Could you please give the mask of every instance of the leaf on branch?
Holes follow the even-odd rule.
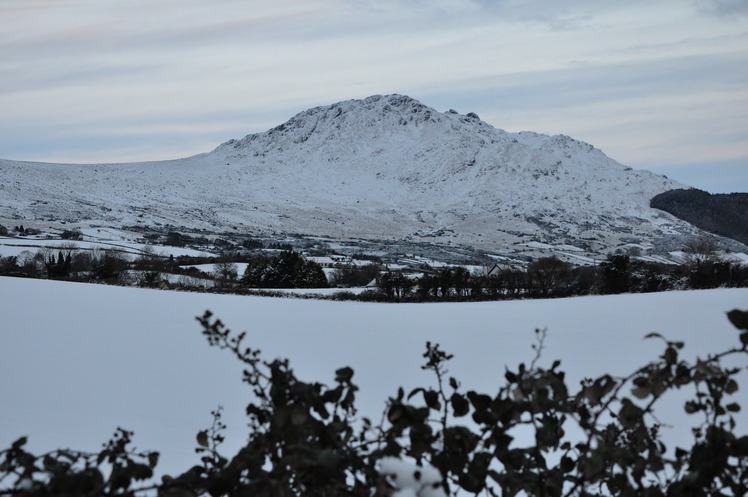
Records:
[[[340,383],[349,383],[352,378],[354,374],[354,370],[349,367],[339,368],[335,373],[336,375],[336,381]]]
[[[203,430],[199,432],[198,432],[196,436],[196,440],[198,444],[202,447],[207,447],[209,446],[208,435],[207,430]]]
[[[466,415],[469,411],[469,403],[465,397],[456,393],[451,396],[450,400],[456,417],[460,417]]]
[[[738,389],[738,384],[734,379],[730,379],[725,387],[725,393],[730,394],[731,394],[735,393]]]
[[[703,404],[693,401],[687,401],[684,406],[685,413],[692,414],[701,410],[704,408]]]
[[[408,401],[409,400],[417,394],[417,393],[426,391],[425,390],[425,389],[421,387],[418,387],[410,392],[407,397]]]
[[[19,449],[27,443],[27,437],[23,436],[16,440],[11,446],[12,449],[15,450]]]
[[[737,328],[743,330],[748,330],[748,311],[742,311],[735,309],[727,313],[727,316],[731,323]]]
[[[734,441],[734,446],[736,450],[738,456],[744,456],[742,457],[748,456],[748,436],[743,436]]]
[[[431,390],[424,390],[423,393],[424,400],[427,406],[432,409],[439,410],[440,408],[440,404],[438,398],[438,392]]]
[[[651,388],[648,386],[642,386],[634,388],[631,391],[632,395],[639,399],[644,399],[649,396],[651,392]]]
[[[575,468],[576,464],[572,458],[564,455],[561,459],[559,466],[563,473],[569,473]]]

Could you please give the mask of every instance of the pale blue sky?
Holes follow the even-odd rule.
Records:
[[[477,112],[484,121],[504,130],[564,134],[590,143],[621,163],[658,172],[687,184],[713,192],[748,191],[748,1],[744,0],[568,0],[199,0],[0,0],[0,158],[62,162],[118,162],[177,158],[211,150],[221,142],[274,127],[305,108],[376,94],[403,93],[441,111]]]

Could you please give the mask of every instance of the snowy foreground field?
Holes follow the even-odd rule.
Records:
[[[247,345],[262,349],[265,358],[288,357],[300,378],[332,383],[335,369],[347,365],[355,368],[361,414],[379,421],[387,396],[394,395],[399,385],[408,388],[433,382],[420,368],[425,341],[437,342],[454,355],[449,374],[461,380],[464,388],[493,392],[503,379],[504,369],[532,359],[535,327],[549,329],[542,364],[548,366],[555,359],[561,359],[572,389],[582,377],[605,373],[626,374],[662,352],[662,342],[642,339],[646,333],[657,331],[669,339],[686,341],[683,357],[690,359],[737,344],[737,333],[724,316],[732,308],[748,309],[748,289],[715,290],[546,300],[435,304],[374,304],[182,293],[37,280],[0,278],[2,328],[0,332],[0,447],[5,448],[19,436],[29,435],[29,449],[40,451],[66,447],[96,451],[118,426],[134,431],[136,448],[162,451],[160,471],[174,474],[199,462],[193,451],[196,432],[210,425],[210,411],[222,404],[229,429],[224,451],[231,456],[245,439],[244,409],[249,389],[240,382],[242,366],[225,352],[209,348],[194,317],[209,309],[235,331],[248,331]],[[682,401],[673,401],[657,411],[664,422],[674,420],[670,429],[677,440],[683,430]],[[748,410],[748,379],[744,373],[735,400]]]

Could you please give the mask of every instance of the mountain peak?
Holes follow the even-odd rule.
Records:
[[[472,113],[462,115],[451,109],[445,113],[441,113],[434,109],[407,95],[390,94],[388,95],[375,95],[362,99],[346,100],[329,105],[316,107],[300,112],[284,123],[265,132],[248,135],[241,139],[233,139],[220,145],[216,150],[241,149],[256,141],[274,142],[278,140],[300,143],[306,142],[316,133],[345,135],[354,132],[354,127],[377,128],[391,127],[395,129],[404,126],[413,125],[418,126],[439,123],[448,118],[457,122],[479,124],[489,128],[493,128],[479,120],[478,114]]]
[[[476,114],[461,115],[452,109],[441,113],[409,96],[391,93],[307,109],[270,130],[226,142],[212,152],[168,163],[104,165],[93,168],[49,164],[42,166],[2,164],[7,184],[17,185],[7,206],[0,206],[0,217],[75,220],[131,225],[164,224],[217,231],[235,229],[250,233],[300,233],[342,240],[362,239],[470,247],[495,253],[523,252],[529,242],[568,245],[589,253],[600,254],[635,244],[645,250],[675,249],[673,234],[691,233],[694,228],[648,206],[651,198],[660,193],[685,186],[659,175],[623,166],[592,146],[563,135],[548,136],[531,132],[509,133],[483,122]]]

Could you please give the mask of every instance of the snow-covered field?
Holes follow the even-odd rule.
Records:
[[[84,251],[107,250],[113,250],[137,256],[147,254],[151,254],[164,257],[171,255],[176,257],[184,255],[189,256],[212,257],[216,255],[214,254],[189,248],[165,246],[161,245],[148,245],[124,240],[88,237],[84,240],[71,240],[49,239],[34,237],[12,237],[0,236],[0,257],[19,256],[25,252],[32,255],[41,250],[79,250]]]
[[[262,349],[266,358],[288,357],[301,378],[331,383],[336,368],[348,365],[355,369],[361,413],[378,421],[386,400],[401,385],[407,389],[433,380],[420,367],[425,341],[437,342],[454,355],[449,371],[468,389],[491,391],[502,381],[505,367],[532,360],[535,327],[549,329],[543,362],[547,365],[559,357],[572,385],[584,376],[627,373],[662,352],[661,342],[641,338],[654,330],[672,340],[686,340],[685,357],[701,356],[737,344],[737,333],[724,316],[732,308],[748,309],[748,289],[726,289],[548,300],[434,304],[377,304],[183,293],[38,280],[0,278],[2,328],[0,339],[0,447],[6,447],[19,436],[28,435],[31,449],[38,451],[64,447],[95,450],[119,427],[134,430],[137,448],[161,450],[160,469],[168,474],[183,470],[199,461],[193,451],[196,432],[209,426],[211,409],[224,405],[224,419],[229,426],[226,452],[232,455],[244,440],[244,411],[250,390],[240,382],[242,366],[225,352],[209,348],[194,317],[209,309],[235,331],[248,330],[248,345]],[[677,417],[683,406],[675,401],[658,412],[665,422],[675,418],[674,432],[683,427]],[[744,373],[736,400],[748,409],[748,384]]]

